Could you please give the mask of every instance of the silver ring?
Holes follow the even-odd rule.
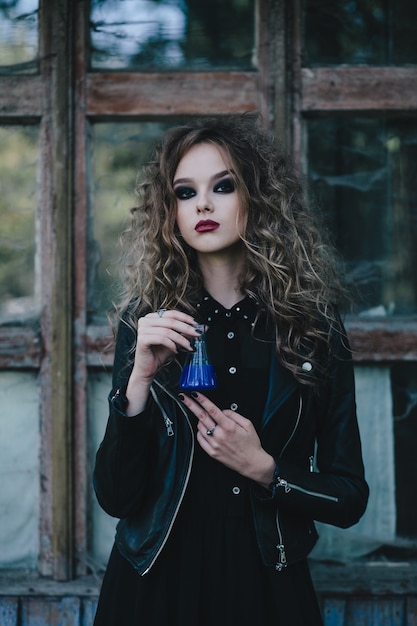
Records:
[[[214,432],[216,426],[212,427],[214,428],[208,429],[207,428],[206,435],[208,436],[212,436]]]
[[[163,315],[167,310],[168,309],[162,308],[157,310],[157,315],[158,313],[159,317],[162,317]]]

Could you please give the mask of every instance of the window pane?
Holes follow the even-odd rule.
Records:
[[[417,198],[415,187],[417,152],[417,120],[402,118],[347,118],[336,117],[307,121],[309,176],[314,196],[324,211],[338,247],[346,260],[355,289],[358,311],[368,315],[413,314],[417,311],[417,247]]]
[[[332,0],[305,0],[305,55],[304,62],[305,66],[348,64],[388,65],[417,63],[417,39],[415,29],[417,18],[417,3],[413,0],[363,0],[359,2],[344,0],[336,2]]]
[[[0,3],[0,73],[10,72],[17,73],[34,73],[37,69],[38,43],[38,18],[39,0],[8,0]]]
[[[0,568],[36,568],[38,552],[39,488],[40,465],[39,458],[38,378],[36,374],[21,372],[0,372],[0,400],[2,411],[0,422],[0,473],[1,477],[0,490]]]
[[[198,0],[91,0],[91,66],[97,69],[116,69],[125,68],[146,70],[157,69],[205,69],[209,68],[250,69],[253,65],[254,27],[254,0],[212,0],[205,2]]]
[[[28,317],[37,313],[35,277],[35,221],[37,205],[37,191],[36,180],[38,147],[37,149],[38,128],[33,126],[8,126],[0,128],[0,217],[1,225],[0,248],[0,323]]]
[[[112,288],[117,278],[119,254],[118,238],[130,215],[129,211],[135,204],[134,188],[137,174],[141,166],[148,161],[153,147],[165,129],[172,124],[165,123],[136,122],[138,123],[101,123],[94,126],[92,145],[93,175],[92,236],[89,246],[89,321],[93,323],[103,321],[113,299]]]
[[[415,502],[417,497],[417,482],[413,479],[415,475],[415,441],[417,441],[417,363],[400,363],[393,366],[391,377],[393,399],[395,444],[396,472],[397,529],[397,534],[404,538],[413,538],[414,546],[417,552],[417,512],[416,507],[410,506],[410,502]]]
[[[88,380],[88,430],[89,434],[88,449],[88,461],[87,466],[90,470],[88,482],[89,488],[89,519],[91,531],[89,541],[89,558],[94,566],[94,571],[101,572],[105,570],[108,559],[114,540],[116,520],[108,515],[99,505],[93,489],[93,479],[92,474],[96,452],[104,435],[108,414],[108,404],[107,397],[111,388],[111,373],[97,370],[90,370]]]
[[[361,557],[371,560],[385,560],[389,558],[400,560],[417,557],[417,510],[409,504],[415,501],[417,494],[417,484],[415,480],[415,443],[417,435],[417,363],[402,362],[391,365],[382,364],[378,366],[356,365],[355,370],[355,380],[359,427],[361,434],[365,473],[370,489],[369,501],[365,514],[356,525],[348,529],[342,529],[318,523],[320,538],[311,556],[317,559],[347,561]]]

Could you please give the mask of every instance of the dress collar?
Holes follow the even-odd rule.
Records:
[[[214,299],[207,291],[203,291],[202,298],[196,305],[199,321],[211,325],[223,319],[232,320],[242,319],[252,327],[256,318],[265,312],[265,308],[253,297],[248,295],[229,309],[226,308]]]

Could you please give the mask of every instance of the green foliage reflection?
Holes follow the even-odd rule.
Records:
[[[35,276],[34,267],[35,245],[35,220],[37,204],[36,176],[38,152],[37,145],[38,127],[0,127],[0,218],[1,226],[0,249],[0,284],[1,318],[17,316],[28,311],[28,303],[33,302]]]

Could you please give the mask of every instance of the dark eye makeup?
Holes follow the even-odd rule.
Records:
[[[182,200],[186,200],[196,195],[195,191],[192,187],[180,185],[174,189],[175,194],[178,199]]]
[[[225,178],[220,181],[215,185],[214,190],[215,192],[222,193],[230,193],[234,192],[235,188],[235,186],[234,181],[230,178]]]
[[[228,177],[216,182],[213,189],[214,193],[223,193],[221,194],[233,193],[235,190],[235,185],[233,180]],[[178,185],[174,190],[176,197],[181,200],[186,200],[191,198],[195,196],[196,192],[194,188],[190,186],[184,185]]]

